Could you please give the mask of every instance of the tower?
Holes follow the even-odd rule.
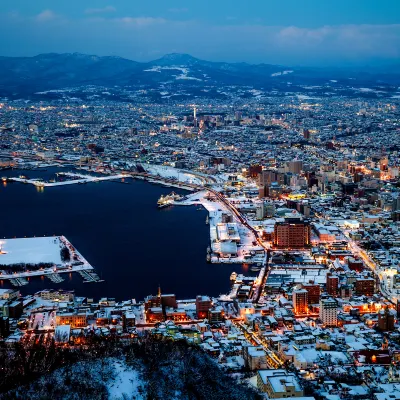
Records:
[[[197,127],[197,109],[195,104],[193,110],[194,126]]]

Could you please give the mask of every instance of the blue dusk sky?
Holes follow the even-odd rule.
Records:
[[[55,52],[76,52],[101,55],[115,55],[139,61],[153,60],[171,52],[187,53],[202,59],[217,61],[325,66],[368,65],[390,64],[398,63],[400,58],[400,0],[198,0],[15,0],[0,0],[0,56],[32,56],[40,53]]]

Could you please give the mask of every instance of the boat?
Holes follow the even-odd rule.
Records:
[[[236,272],[232,272],[230,276],[230,280],[233,281],[235,281],[237,277],[237,273]]]
[[[169,195],[164,196],[162,194],[161,196],[157,202],[158,208],[163,208],[167,206],[173,205],[174,202],[177,201],[181,200],[182,197],[173,192]]]

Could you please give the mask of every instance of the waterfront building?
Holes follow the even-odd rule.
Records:
[[[196,297],[196,314],[198,319],[204,319],[208,317],[209,310],[212,308],[212,301],[210,297],[208,296],[202,296],[200,295]]]

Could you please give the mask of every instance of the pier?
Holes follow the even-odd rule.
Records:
[[[60,182],[44,182],[40,180],[34,179],[19,178],[13,177],[8,178],[9,181],[13,181],[27,184],[31,184],[38,187],[50,187],[67,185],[76,184],[81,184],[111,180],[115,180],[124,178],[129,177],[129,175],[123,174],[112,175],[102,176],[93,176],[74,173],[64,172],[60,172],[59,175],[69,176],[75,178],[71,180]]]
[[[78,273],[82,276],[83,280],[84,278],[83,283],[89,283],[102,282],[105,280],[100,279],[98,275],[94,272],[92,271],[82,270]]]

